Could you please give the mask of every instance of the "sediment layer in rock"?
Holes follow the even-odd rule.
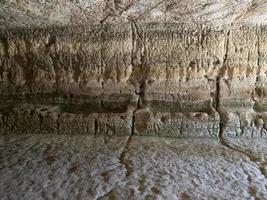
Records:
[[[147,135],[200,137],[205,136],[218,136],[220,132],[228,136],[267,136],[267,36],[266,15],[264,11],[267,7],[264,1],[225,2],[215,1],[211,4],[193,4],[192,8],[184,7],[186,12],[180,20],[177,13],[185,3],[173,1],[172,8],[168,6],[170,2],[145,3],[141,1],[131,2],[117,2],[103,5],[92,1],[85,13],[92,14],[99,11],[98,17],[93,17],[89,23],[89,18],[76,26],[73,20],[69,24],[38,20],[30,23],[29,19],[24,17],[9,25],[5,23],[0,28],[0,107],[3,130],[25,131],[46,129],[44,123],[47,116],[52,116],[47,129],[59,133],[74,133],[78,132],[96,134],[104,131],[106,133],[118,135],[128,134]],[[34,116],[37,116],[39,129],[27,127],[26,123],[21,127],[8,122],[13,118],[19,121],[34,121]],[[6,2],[3,11],[10,10],[10,17],[15,13],[23,13],[19,5],[12,8]],[[216,17],[208,8],[218,7]],[[47,12],[40,12],[40,16],[46,17]],[[47,107],[46,111],[40,113],[41,107]],[[35,8],[39,8],[46,5],[36,4]],[[223,15],[224,8],[230,15]],[[156,13],[163,16],[156,18]],[[167,9],[162,14],[163,7]],[[25,27],[25,22],[31,26]]]

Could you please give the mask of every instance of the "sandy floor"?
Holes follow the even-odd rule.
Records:
[[[146,137],[114,137],[108,140],[97,137],[79,135],[75,136],[55,135],[0,135],[0,199],[82,199],[183,199],[267,199],[267,179],[264,170],[266,166],[267,154],[267,141],[263,139],[255,139],[251,140],[239,139],[231,140],[234,149],[221,145],[219,141],[210,139],[173,139]]]

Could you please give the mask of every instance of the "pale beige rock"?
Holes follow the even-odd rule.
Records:
[[[151,135],[155,136],[176,137],[212,137],[216,138],[219,134],[219,116],[217,112],[213,113],[198,112],[192,113],[178,113],[160,112],[154,113],[148,110],[142,109],[136,111],[134,115],[134,134],[139,135]]]
[[[207,24],[211,24],[215,26],[221,26],[226,24],[230,24],[234,22],[257,23],[267,23],[267,6],[265,0],[189,0],[165,0],[167,1],[157,0],[153,1],[149,0],[122,0],[116,1],[104,0],[56,1],[35,1],[23,0],[21,1],[7,0],[1,2],[0,23],[0,28],[13,28],[22,27],[27,28],[36,27],[59,26],[66,26],[92,24],[108,21],[117,21],[128,22],[132,20],[138,21],[155,22],[173,22],[178,23],[183,22]]]
[[[225,147],[215,140],[207,138],[203,139],[196,138],[186,139],[150,137],[132,137],[125,151],[125,145],[128,137],[113,137],[106,141],[103,137],[95,137],[83,135],[58,135],[52,134],[30,135],[26,134],[18,135],[0,135],[0,148],[1,162],[0,175],[0,195],[2,199],[56,199],[126,199],[181,199],[185,198],[198,199],[267,199],[267,181],[256,163],[252,161],[244,154]],[[267,142],[259,138],[248,140],[236,140],[235,143],[241,144],[244,149],[253,148],[266,162]],[[125,156],[120,157],[123,151]]]
[[[114,134],[130,134],[135,132],[140,135],[181,136],[195,137],[204,136],[216,136],[224,134],[228,136],[257,136],[261,137],[266,135],[267,83],[267,24],[267,3],[263,0],[223,1],[219,0],[177,1],[141,1],[108,1],[44,2],[21,1],[16,3],[12,1],[1,2],[0,61],[0,108],[3,116],[13,116],[14,121],[22,115],[4,110],[7,104],[11,111],[15,105],[20,104],[58,106],[58,112],[47,113],[47,130],[60,133],[58,118],[65,124],[70,124],[61,129],[65,134],[79,131],[93,133],[97,131],[86,131],[94,122],[83,122],[87,115],[94,116],[107,125],[110,117],[123,128]],[[151,116],[146,123],[150,124],[147,130],[135,127],[135,123],[143,120],[143,110],[148,110]],[[176,122],[166,127],[161,124],[161,116],[173,116]],[[174,133],[181,122],[186,122],[191,128],[184,131]],[[3,117],[2,124],[12,130],[12,118]],[[119,117],[126,115],[126,121],[120,122]],[[157,126],[162,131],[155,132]],[[203,125],[204,129],[195,128]],[[169,128],[174,130],[167,133]],[[107,128],[102,129],[107,133]],[[200,115],[205,117],[194,117]]]

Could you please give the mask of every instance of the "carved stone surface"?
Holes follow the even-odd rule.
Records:
[[[180,137],[217,137],[222,135],[229,136],[267,136],[267,4],[265,0],[189,1],[145,1],[108,1],[42,2],[22,1],[15,3],[11,1],[1,1],[0,20],[0,94],[1,130],[6,133],[14,131],[26,132],[81,133],[115,135],[152,135]],[[42,106],[47,106],[49,111],[39,111]],[[25,107],[21,111],[21,104]]]
[[[198,112],[200,113],[193,112],[195,113],[168,113],[170,112],[164,113],[154,113],[148,110],[142,110],[142,109],[135,112],[134,119],[135,117],[134,124],[134,134],[141,135],[150,135],[159,136],[178,137],[215,137],[219,135],[219,117],[218,113],[211,114]]]

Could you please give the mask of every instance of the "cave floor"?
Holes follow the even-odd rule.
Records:
[[[189,139],[146,137],[113,137],[109,139],[83,135],[18,135],[9,134],[0,136],[0,199],[121,199],[267,199],[267,179],[256,161],[251,160],[247,155],[222,145],[218,139]],[[232,142],[242,147],[247,152],[253,152],[262,165],[267,158],[267,140],[259,139],[233,139]]]

